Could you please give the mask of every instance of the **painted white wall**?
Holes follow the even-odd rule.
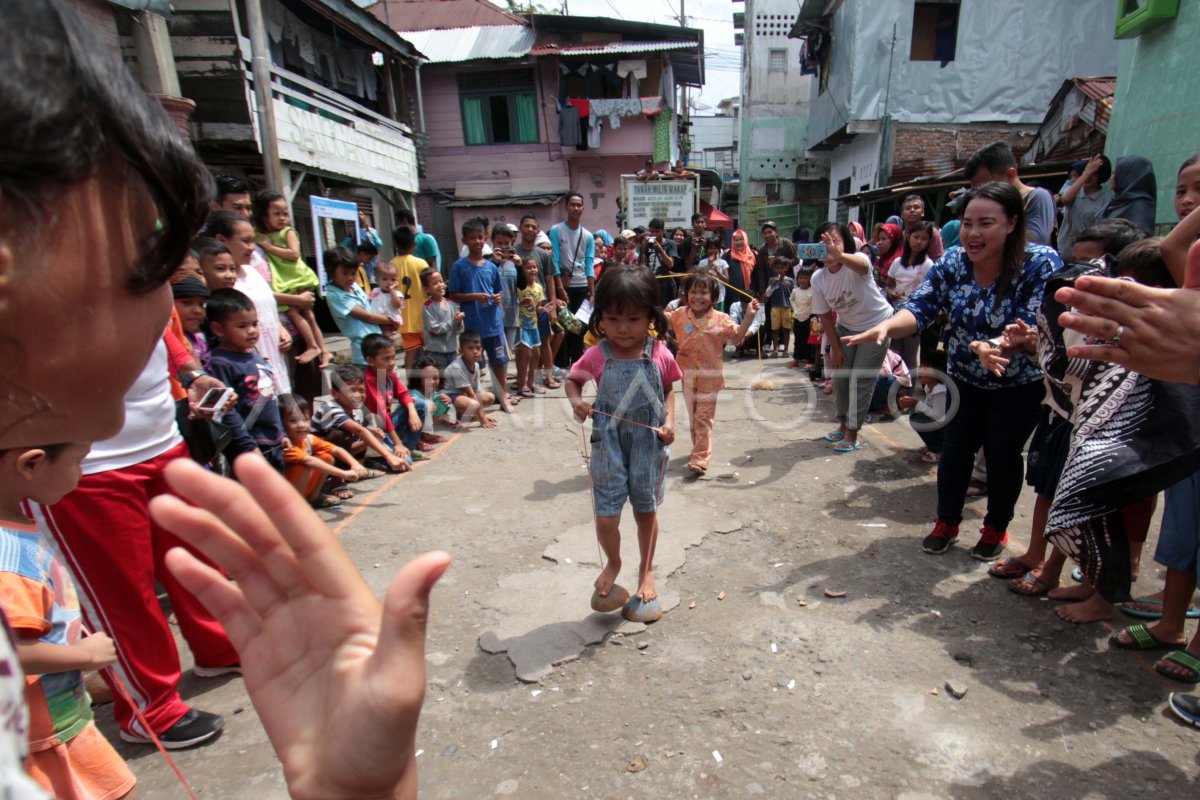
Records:
[[[850,192],[860,192],[863,187],[874,188],[878,187],[878,175],[881,138],[879,134],[859,134],[852,140],[831,151],[830,166],[830,198],[828,208],[828,219],[836,219],[837,205],[833,198],[839,195],[838,185],[843,179],[850,178]],[[859,208],[850,208],[849,220],[859,220]]]

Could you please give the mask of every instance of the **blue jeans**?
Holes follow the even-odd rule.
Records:
[[[412,431],[409,425],[408,412],[407,406],[399,406],[392,413],[392,421],[403,445],[411,450],[420,441],[421,430]],[[429,409],[426,399],[414,397],[413,401],[418,415],[423,422]]]

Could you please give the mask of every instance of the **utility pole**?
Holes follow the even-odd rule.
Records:
[[[691,150],[690,143],[690,116],[688,88],[685,83],[681,88],[682,100],[682,118],[683,122],[681,126],[683,135],[680,142],[680,149],[685,165],[690,159]],[[685,4],[685,0],[680,0],[680,11],[678,20],[682,28],[687,28],[687,18]]]
[[[255,91],[259,132],[261,138],[265,177],[268,188],[290,195],[290,187],[286,185],[279,151],[271,88],[270,61],[266,30],[262,11],[261,0],[245,0],[252,53],[252,73]]]

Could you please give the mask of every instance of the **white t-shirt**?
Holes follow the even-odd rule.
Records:
[[[386,316],[390,318],[399,325],[403,326],[403,294],[401,294],[401,306],[397,309],[392,302],[392,297],[390,293],[385,293],[377,287],[369,293],[369,310],[374,313]]]
[[[836,311],[838,325],[853,332],[860,332],[886,321],[894,311],[881,292],[870,274],[863,275],[843,264],[835,273],[827,267],[817,270],[813,275],[810,282],[812,293],[812,314],[818,315]]]
[[[107,440],[95,443],[82,463],[83,475],[90,475],[140,464],[162,454],[182,441],[175,419],[175,406],[169,381],[169,362],[166,343],[160,338],[149,361],[124,398],[125,414],[124,427],[117,435]]]
[[[920,285],[933,263],[927,255],[922,263],[910,266],[903,265],[899,259],[893,262],[888,271],[888,276],[896,281],[895,291],[898,296],[898,302],[905,303]]]
[[[28,750],[29,713],[25,698],[25,679],[8,630],[6,621],[0,620],[4,629],[0,631],[0,797],[16,800],[46,800],[47,797],[33,779],[28,776],[22,766],[22,761]]]

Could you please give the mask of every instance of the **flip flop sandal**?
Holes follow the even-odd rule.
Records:
[[[312,503],[312,507],[316,509],[323,509],[327,510],[340,509],[341,505],[340,501],[335,497],[331,495],[326,495],[317,500]]]
[[[541,395],[546,393],[546,389],[541,386],[534,386],[532,390],[536,395]]]
[[[1072,580],[1078,583],[1083,583],[1084,577],[1082,571],[1078,566],[1072,570],[1071,576]]]
[[[831,442],[840,442],[845,438],[845,434],[843,432],[835,430],[828,433],[824,436],[824,440]]]
[[[967,498],[975,498],[987,496],[988,489],[987,485],[973,480],[969,482],[969,485],[965,495]]]
[[[1156,620],[1162,618],[1162,600],[1145,597],[1137,597],[1129,604],[1117,604],[1117,608],[1127,615],[1135,618]],[[1185,618],[1190,619],[1200,618],[1200,608],[1191,605],[1185,613]],[[1133,608],[1133,605],[1155,606],[1157,610]]]
[[[1122,629],[1109,637],[1109,644],[1116,649],[1138,651],[1145,651],[1182,648],[1184,643],[1173,643],[1160,641],[1150,630],[1148,626],[1142,624],[1138,624]],[[1130,640],[1124,641],[1121,637],[1122,633],[1126,634]]]
[[[1193,726],[1200,728],[1200,696],[1177,693],[1170,693],[1168,703],[1169,709],[1181,720]]]
[[[1001,562],[995,564],[988,569],[988,575],[992,577],[1009,580],[1014,579],[1019,579],[1034,569],[1014,557],[1007,557]]]
[[[535,397],[535,393],[530,387],[525,387],[520,390],[520,396],[524,398],[531,398]]]
[[[1007,585],[1010,591],[1025,597],[1038,597],[1046,594],[1057,586],[1050,584],[1037,577],[1031,571],[1024,574],[1021,578],[1010,580]]]
[[[1179,650],[1168,655],[1155,664],[1156,671],[1161,675],[1170,679],[1185,683],[1197,683],[1200,679],[1200,659],[1185,650]],[[1189,671],[1191,676],[1187,677],[1164,670],[1160,665],[1164,662],[1170,662]]]
[[[361,480],[368,480],[380,478],[386,476],[387,473],[383,471],[375,469],[368,469],[365,475]]]
[[[853,442],[841,441],[834,445],[833,451],[839,453],[848,453],[862,448],[862,443],[857,440]]]
[[[330,492],[331,495],[339,500],[349,500],[355,498],[355,493],[347,487],[341,487]]]
[[[920,460],[925,463],[936,464],[940,462],[941,455],[937,453],[931,453],[927,452],[922,455]]]

